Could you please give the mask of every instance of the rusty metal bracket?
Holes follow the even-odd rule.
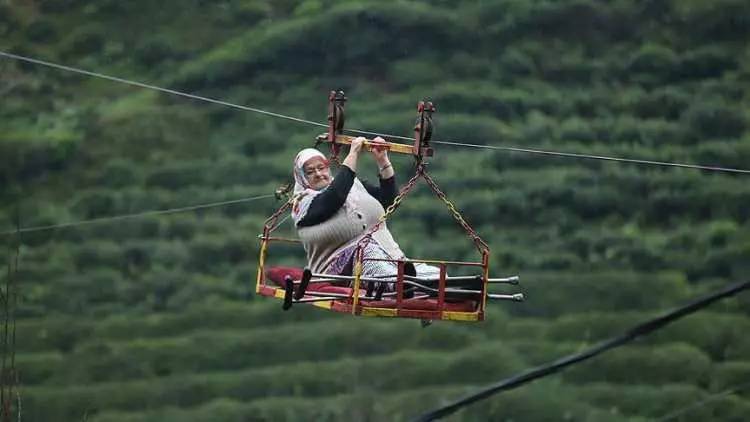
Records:
[[[336,138],[342,133],[345,121],[345,115],[344,108],[347,98],[342,90],[330,91],[329,96],[329,103],[328,126],[327,139],[330,144],[331,152],[331,158],[335,161],[337,161],[340,148],[340,145],[336,143]]]
[[[420,101],[417,106],[417,110],[419,114],[416,120],[414,128],[414,139],[413,154],[418,162],[422,161],[424,157],[433,156],[433,151],[430,145],[430,142],[433,131],[433,124],[432,113],[437,110],[431,101]]]

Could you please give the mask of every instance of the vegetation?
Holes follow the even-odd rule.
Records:
[[[628,164],[438,145],[430,170],[445,192],[491,246],[493,274],[521,273],[526,304],[492,304],[486,321],[479,324],[437,323],[424,330],[415,322],[357,318],[299,306],[283,314],[277,301],[254,296],[257,235],[266,216],[280,205],[270,199],[201,210],[1,237],[4,263],[20,250],[17,356],[25,421],[406,420],[493,381],[587,347],[653,315],[750,274],[750,186],[746,175]],[[438,140],[744,168],[750,163],[750,8],[744,0],[595,1],[591,0],[393,1],[283,0],[162,1],[0,0],[0,50],[34,57],[316,121],[325,121],[328,90],[342,88],[348,93],[347,127],[410,137],[416,101],[429,97],[437,106],[435,136]],[[51,224],[264,195],[286,181],[295,151],[311,145],[320,128],[1,58],[0,63],[0,230]],[[459,412],[452,420],[654,420],[750,380],[750,296],[743,294],[687,318],[654,335],[545,380],[495,397]],[[388,223],[404,250],[413,257],[459,259],[475,256],[471,244],[427,187],[419,186]],[[750,412],[750,388],[709,401],[673,420],[743,421]],[[298,247],[273,249],[274,262],[300,265],[304,256]],[[400,183],[408,179],[409,158],[393,157]],[[375,178],[375,165],[363,163],[362,175]]]

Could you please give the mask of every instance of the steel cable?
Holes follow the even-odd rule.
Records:
[[[41,231],[62,228],[66,228],[84,225],[101,223],[150,216],[162,215],[196,210],[217,207],[254,201],[274,197],[274,194],[268,194],[253,197],[217,202],[187,206],[183,207],[158,210],[153,210],[129,214],[118,215],[58,224],[29,227],[0,232],[0,235],[12,235],[18,233],[23,233]]]
[[[225,101],[160,87],[153,85],[68,66],[54,63],[25,56],[0,51],[0,56],[26,62],[117,82],[207,102],[293,121],[320,127],[328,127],[326,124],[256,108],[232,103]],[[516,147],[474,144],[456,141],[444,141],[436,140],[431,143],[454,146],[495,150],[582,159],[600,160],[636,164],[662,166],[694,169],[708,171],[746,174],[750,174],[750,170],[726,167],[640,159],[627,158],[598,155]],[[410,137],[353,129],[345,129],[347,132],[366,135],[381,136],[396,139],[414,141]]]

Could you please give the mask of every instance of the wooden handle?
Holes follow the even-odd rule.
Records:
[[[380,143],[376,143],[369,139],[367,139],[363,146],[365,150],[370,151],[375,147],[383,148],[394,153],[413,154],[413,146],[411,145],[390,142]],[[352,141],[356,137],[345,135],[336,135],[336,144],[351,145]],[[328,142],[328,134],[322,134],[316,139],[323,142]]]
[[[376,143],[369,139],[364,142],[363,146],[367,151],[371,151],[375,148],[383,148],[388,151],[396,153],[411,154],[413,153],[413,146],[404,144],[390,142],[380,143]],[[355,138],[356,137],[345,135],[336,135],[336,143],[350,145]]]

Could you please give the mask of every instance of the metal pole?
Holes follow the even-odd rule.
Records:
[[[313,273],[313,277],[317,277],[312,282],[335,281],[353,281],[355,276],[350,276],[327,274]],[[392,284],[397,282],[394,280],[385,280],[385,278],[396,278],[397,274],[386,275],[379,277],[360,277],[360,281],[373,282],[380,282]],[[488,283],[503,284],[518,284],[520,279],[519,276],[510,276],[512,277],[500,278],[492,278],[488,279]],[[448,276],[445,281],[464,281],[481,280],[481,276]],[[404,280],[420,282],[439,282],[440,278],[423,278],[407,275],[403,275]]]

